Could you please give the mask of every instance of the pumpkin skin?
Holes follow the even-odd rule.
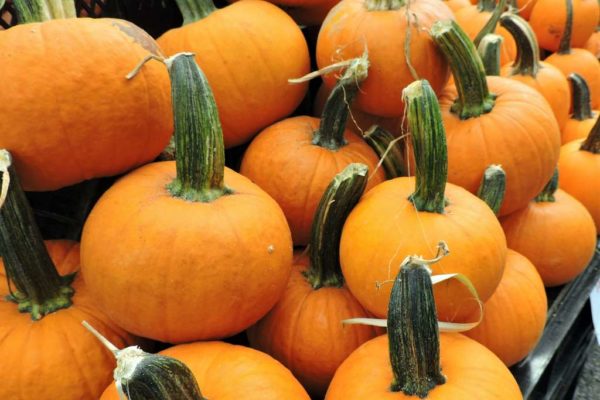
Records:
[[[261,132],[252,142],[246,151],[242,160],[240,172],[266,191],[282,208],[291,229],[294,245],[305,245],[309,241],[311,225],[316,209],[325,190],[335,175],[340,172],[350,163],[357,162],[365,164],[369,169],[370,176],[366,191],[385,180],[385,174],[382,168],[376,168],[379,160],[376,154],[360,137],[349,131],[344,132],[344,136],[348,144],[334,151],[312,144],[313,134],[319,127],[320,119],[306,116],[299,116],[280,121]]]
[[[332,9],[323,23],[317,41],[316,56],[319,69],[337,62],[361,56],[367,48],[370,63],[369,76],[361,85],[361,90],[356,99],[357,107],[370,114],[386,117],[398,117],[403,115],[404,106],[401,96],[402,89],[414,80],[407,63],[404,50],[406,45],[407,21],[407,11],[405,7],[390,11],[367,11],[365,0],[343,0]],[[435,21],[453,19],[452,11],[438,0],[413,0],[410,4],[410,12],[416,16],[420,29],[412,28],[410,46],[411,62],[421,79],[427,79],[438,94],[448,80],[450,71],[443,55],[436,46],[427,32]],[[334,73],[324,76],[324,84],[331,89],[337,80]]]
[[[592,110],[592,118],[582,120],[578,120],[573,118],[569,118],[566,122],[562,132],[562,136],[561,141],[563,145],[575,140],[584,139],[586,138],[598,119],[599,114],[597,110]]]
[[[206,75],[213,90],[221,121],[226,147],[232,147],[246,142],[261,129],[288,115],[298,106],[307,91],[307,84],[290,85],[287,80],[305,75],[310,71],[310,61],[306,42],[299,28],[287,14],[274,5],[264,1],[247,0],[238,2],[213,12],[203,19],[166,32],[157,41],[167,55],[189,50],[196,53],[196,61]]]
[[[561,38],[565,27],[566,19],[566,7],[565,0],[537,0],[531,12],[529,21],[536,34],[540,47],[553,52],[558,51]],[[600,16],[600,10],[597,0],[572,0],[573,8],[573,25],[571,39],[571,47],[583,47],[588,39],[595,30]]]
[[[490,399],[505,400],[521,400],[522,396],[516,382],[504,364],[490,351],[475,341],[459,334],[440,333],[441,368],[447,379],[447,383],[436,386],[429,393],[426,399],[462,400],[466,398],[484,400]],[[388,336],[384,335],[371,340],[360,347],[339,367],[324,400],[382,400],[415,399],[415,396],[408,396],[400,392],[393,392],[389,390],[393,377],[389,359]]]
[[[518,9],[518,15],[525,19],[525,20],[529,20],[531,16],[532,11],[534,7],[537,2],[537,0],[516,0],[516,4]]]
[[[600,59],[600,31],[595,31],[590,37],[583,47],[590,52],[598,59]]]
[[[600,193],[600,155],[585,151],[579,150],[585,139],[580,139],[568,143],[562,146],[558,166],[561,179],[561,188],[575,198],[584,205],[595,221],[596,231],[600,235],[600,196],[597,194]]]
[[[292,372],[309,392],[317,397],[322,397],[339,365],[360,345],[384,332],[374,327],[363,325],[343,325],[342,320],[369,315],[346,287],[324,287],[314,290],[303,274],[309,267],[310,261],[306,255],[299,255],[295,260],[293,272],[283,297],[265,317],[247,331],[251,346],[272,356],[290,368]],[[287,339],[291,335],[294,339],[291,343]]]
[[[533,201],[525,208],[500,219],[509,247],[522,254],[534,264],[547,287],[556,286],[569,282],[585,269],[594,254],[596,243],[596,231],[593,219],[584,206],[572,196],[558,188],[555,194],[556,202],[537,202]]]
[[[0,94],[1,113],[0,122],[0,148],[10,149],[25,191],[43,191],[54,190],[92,178],[120,174],[154,159],[168,143],[173,124],[170,103],[169,78],[163,66],[158,63],[149,64],[141,70],[139,79],[129,80],[124,78],[141,59],[151,53],[157,55],[161,54],[157,45],[147,33],[127,21],[112,19],[77,19],[73,18],[18,25],[2,32],[0,36],[0,57],[8,61],[0,71],[3,88]],[[48,71],[59,71],[49,80]]]
[[[225,168],[225,184],[234,192],[207,203],[185,201],[172,195],[165,187],[176,177],[175,162],[161,162],[146,165],[127,175],[105,192],[92,211],[84,227],[82,238],[82,270],[86,283],[97,302],[117,323],[138,335],[171,343],[230,336],[247,328],[264,315],[279,299],[290,275],[292,259],[292,242],[285,218],[277,204],[265,193],[244,177]],[[169,253],[156,244],[164,242],[168,238]]]
[[[444,2],[455,15],[457,11],[463,8],[470,6],[471,4],[469,0],[444,0]]]
[[[288,370],[278,362],[267,355],[253,349],[221,342],[198,342],[171,347],[159,353],[178,359],[187,365],[193,373],[204,396],[209,399],[228,400],[236,400],[242,398],[249,400],[310,400],[309,396],[298,382]],[[120,400],[114,382],[103,393],[99,400]]]
[[[535,267],[527,258],[512,250],[508,249],[503,277],[497,289],[484,305],[483,319],[478,326],[464,333],[467,336],[482,344],[492,351],[508,366],[512,366],[521,360],[534,348],[541,336],[546,322],[547,306],[547,299],[543,282]]]
[[[117,346],[122,347],[132,342],[132,338],[112,322],[98,310],[79,273],[79,243],[64,240],[45,242],[50,255],[60,275],[77,274],[72,284],[75,293],[72,299],[73,304],[68,308],[59,310],[45,316],[40,320],[32,322],[30,314],[18,312],[17,305],[4,299],[9,293],[5,285],[0,286],[0,349],[3,361],[0,365],[0,372],[4,377],[4,384],[0,386],[0,398],[15,400],[53,400],[57,399],[72,400],[96,400],[110,381],[115,364],[114,356],[107,350],[81,325],[81,321],[86,320],[92,324]],[[0,260],[0,280],[6,281],[4,266]],[[15,373],[18,367],[18,381]]]

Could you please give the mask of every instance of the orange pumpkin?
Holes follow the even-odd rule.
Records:
[[[559,162],[559,171],[561,175],[561,186],[563,190],[571,195],[581,202],[587,209],[594,219],[596,227],[596,231],[600,234],[600,196],[597,194],[600,193],[600,123],[598,119],[586,139],[575,140],[562,146]]]
[[[150,54],[161,55],[160,49],[149,35],[128,21],[114,19],[60,19],[38,22],[43,19],[36,14],[28,20],[23,13],[19,21],[27,22],[0,33],[0,58],[6,61],[0,71],[2,86],[0,93],[0,148],[10,149],[24,189],[30,191],[54,190],[89,179],[120,174],[154,159],[166,145],[172,132],[168,77],[164,69],[156,64],[143,70],[141,78],[130,82],[124,77],[142,58]],[[15,6],[32,5],[39,7],[49,2],[29,2],[15,1]],[[74,15],[74,4],[68,1],[64,4],[70,6]]]
[[[306,92],[307,84],[289,85],[288,79],[304,75],[309,71],[310,63],[307,45],[301,31],[291,18],[278,7],[267,2],[250,0],[237,2],[222,9],[216,9],[211,0],[179,0],[179,4],[184,16],[184,27],[169,30],[157,40],[163,50],[168,54],[186,51],[195,52],[197,62],[205,73],[213,89],[220,116],[226,147],[232,147],[249,141],[259,130],[288,115],[298,106]]]
[[[551,107],[560,129],[564,127],[569,116],[570,96],[568,83],[561,71],[549,63],[540,61],[539,48],[534,33],[526,21],[514,14],[506,14],[500,18],[500,23],[515,39],[518,51],[515,62],[502,68],[501,75],[522,82],[540,92],[548,102]]]
[[[558,171],[539,195],[525,208],[500,219],[509,247],[525,256],[534,264],[541,276],[545,286],[549,287],[564,284],[573,279],[585,269],[594,254],[596,243],[596,230],[593,218],[583,205],[568,193],[558,189]]]
[[[4,259],[0,262],[0,280],[9,284],[0,288],[0,372],[3,377],[3,383],[0,387],[0,398],[15,400],[96,400],[111,380],[114,360],[110,352],[105,349],[81,326],[80,321],[84,319],[90,320],[111,340],[121,346],[131,343],[132,338],[112,322],[97,307],[79,273],[79,246],[76,242],[61,240],[44,242],[12,166],[9,166],[10,185],[5,203],[0,212],[0,242]],[[3,164],[10,161],[9,153],[2,149],[0,156]]]
[[[494,214],[485,203],[464,189],[446,182],[447,165],[445,135],[437,100],[430,86],[424,81],[417,81],[404,90],[408,112],[407,116],[412,136],[416,162],[416,178],[401,177],[384,182],[366,193],[350,214],[344,226],[340,246],[340,261],[346,282],[351,292],[367,310],[380,317],[386,316],[391,287],[383,283],[393,277],[406,254],[421,254],[434,257],[437,242],[444,239],[452,250],[452,254],[432,267],[434,273],[462,273],[470,279],[483,302],[490,297],[500,281],[505,261],[506,245],[502,230]],[[448,321],[465,321],[478,307],[478,303],[463,286],[452,280],[435,286],[437,309],[441,319]]]
[[[173,109],[175,117],[176,162],[161,162],[149,164],[127,175],[106,191],[96,204],[84,226],[82,238],[82,270],[85,280],[98,304],[118,323],[137,335],[173,343],[230,336],[247,328],[267,313],[282,295],[291,271],[292,245],[290,232],[280,208],[267,194],[244,177],[224,167],[224,154],[222,133],[214,100],[206,79],[189,53],[175,55],[166,61],[172,80]]]
[[[572,23],[572,32],[569,41],[570,47],[583,47],[586,42],[595,30],[600,16],[600,10],[597,0],[537,0],[531,12],[529,22],[537,37],[539,43],[542,48],[554,52],[558,51],[560,47],[561,37],[564,36],[566,30],[569,23],[565,23],[569,12],[566,3],[571,3]]]
[[[514,1],[516,8],[515,12],[516,11],[518,11],[518,15],[524,19],[529,21],[533,8],[537,2],[537,0],[517,0],[515,1]]]
[[[600,31],[597,30],[597,31],[593,33],[583,47],[585,49],[592,53],[592,54],[596,56],[596,58],[600,60]]]
[[[467,7],[471,5],[471,2],[468,0],[444,0],[444,2],[452,12],[456,14],[456,12],[463,8]]]
[[[323,24],[318,36],[316,52],[317,64],[320,69],[333,63],[358,57],[367,51],[371,65],[369,76],[365,81],[357,98],[357,107],[370,114],[386,117],[397,117],[403,115],[404,106],[401,97],[401,90],[414,80],[415,74],[429,81],[436,92],[441,91],[450,76],[448,66],[441,52],[437,49],[428,32],[435,21],[453,19],[453,13],[438,0],[411,0],[409,11],[403,1],[393,0],[342,0],[328,15]],[[324,76],[324,84],[331,89],[336,83],[335,73]],[[405,52],[409,42],[409,53]]]
[[[243,157],[240,171],[274,198],[283,209],[292,232],[294,245],[306,245],[309,239],[312,222],[318,204],[325,190],[335,175],[350,163],[357,162],[366,164],[371,172],[367,190],[384,180],[385,176],[383,169],[377,167],[379,159],[375,153],[362,138],[345,129],[349,112],[347,104],[351,104],[354,97],[359,90],[358,84],[364,80],[367,73],[367,62],[362,58],[356,60],[346,71],[344,75],[331,93],[321,119],[305,116],[294,117],[279,122],[261,132],[251,143]]]
[[[592,110],[588,85],[583,77],[575,73],[569,75],[568,79],[571,84],[572,102],[572,113],[569,119],[567,120],[562,132],[562,136],[561,140],[564,145],[574,140],[586,138],[598,119],[599,114],[597,110]]]

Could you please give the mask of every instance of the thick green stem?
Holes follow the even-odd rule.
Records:
[[[225,159],[223,135],[217,108],[212,91],[205,76],[196,63],[193,55],[189,53],[180,53],[166,60],[171,80],[171,89],[175,130],[176,167],[177,175],[174,181],[167,186],[173,195],[189,201],[209,202],[232,192],[224,185],[224,163]]]
[[[312,142],[314,144],[332,150],[336,150],[346,145],[346,141],[344,135],[346,128],[346,123],[350,113],[350,107],[356,95],[360,89],[359,85],[367,78],[369,63],[366,58],[362,57],[354,60],[346,70],[333,89],[326,101],[321,118],[319,128],[314,132]]]
[[[402,176],[407,176],[406,166],[401,144],[398,138],[394,137],[391,133],[377,125],[374,125],[366,131],[364,138],[367,143],[376,153],[380,159],[386,175],[387,180]]]
[[[571,84],[572,96],[572,102],[573,110],[571,118],[581,121],[593,118],[589,88],[587,83],[583,77],[576,73],[572,73],[567,77]]]
[[[14,0],[13,4],[17,13],[17,16],[19,23],[26,23],[41,22],[53,19],[74,18],[76,17],[75,5],[73,0]]]
[[[406,4],[406,0],[365,0],[365,5],[368,11],[385,11],[396,10],[402,7]]]
[[[208,16],[213,12],[217,10],[214,4],[213,0],[176,0],[177,5],[183,17],[183,25],[184,25],[198,21]]]
[[[597,118],[595,123],[587,137],[583,142],[579,150],[587,151],[596,154],[600,154],[600,118]]]
[[[571,39],[573,23],[573,7],[572,0],[566,0],[566,21],[564,31],[560,41],[558,52],[560,54],[569,54],[571,51]]]
[[[502,14],[506,8],[506,0],[500,0],[496,6],[495,6],[494,10],[489,19],[481,30],[475,38],[473,42],[474,42],[475,46],[479,46],[482,39],[487,35],[495,32],[496,27],[499,19]]]
[[[558,169],[555,169],[554,173],[550,180],[538,195],[534,199],[535,202],[555,202],[555,198],[554,194],[558,188],[558,180],[559,176],[558,173]]]
[[[0,161],[3,171],[3,187],[8,181],[8,188],[4,205],[0,210],[0,247],[6,273],[10,281],[18,291],[10,295],[8,299],[18,304],[19,312],[30,312],[32,320],[39,320],[45,315],[70,306],[74,291],[70,286],[73,275],[61,277],[58,273],[48,253],[31,209],[14,170],[10,153],[5,150],[0,150]]]
[[[487,76],[500,76],[500,49],[503,39],[500,35],[492,34],[487,34],[481,41],[478,47],[478,51],[481,57],[484,67]]]
[[[477,194],[477,196],[487,204],[493,211],[497,215],[501,207],[504,198],[506,186],[506,173],[500,165],[490,165],[485,171],[479,188]]]
[[[403,98],[406,105],[409,128],[412,135],[412,143],[416,165],[415,182],[415,191],[409,198],[417,210],[438,213],[443,213],[446,203],[444,195],[447,178],[447,171],[448,165],[447,154],[446,137],[439,105],[437,98],[432,88],[426,80],[413,82],[403,90]]]
[[[501,26],[508,30],[515,40],[517,47],[517,57],[512,66],[511,75],[528,75],[535,78],[540,68],[540,61],[539,46],[535,34],[528,23],[522,18],[514,14],[506,14],[501,17],[500,22]]]
[[[305,276],[314,289],[318,289],[322,287],[343,287],[344,280],[339,262],[339,243],[344,223],[348,215],[360,198],[366,186],[368,175],[368,166],[358,163],[354,163],[349,165],[332,180],[321,199],[313,220],[309,250],[311,265]]]
[[[493,12],[496,7],[496,0],[479,0],[477,4],[477,7],[480,12]]]
[[[426,266],[409,256],[402,265],[394,283],[390,297],[388,312],[388,324],[389,352],[393,375],[393,380],[390,390],[396,392],[400,391],[409,396],[415,395],[425,399],[431,389],[446,382],[441,370],[440,359],[439,331],[430,273]]]
[[[451,111],[458,115],[461,120],[479,116],[489,112],[493,109],[495,96],[489,93],[483,64],[473,43],[459,26],[452,20],[439,21],[434,24],[431,30],[432,37],[445,55],[451,67],[459,97],[452,106]]]

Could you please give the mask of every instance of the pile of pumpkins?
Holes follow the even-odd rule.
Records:
[[[0,299],[0,398],[13,400],[230,399],[521,399],[520,389],[508,369],[533,350],[543,331],[548,306],[544,287],[563,285],[581,274],[594,254],[600,223],[600,68],[599,6],[596,0],[479,1],[449,0],[238,1],[217,10],[211,0],[177,0],[184,24],[155,40],[127,20],[76,18],[72,0],[12,0],[21,24],[0,32],[0,105],[0,247],[2,257]],[[64,240],[44,241],[23,191],[54,191],[92,178],[122,175],[97,201],[85,222],[80,243]],[[293,115],[314,79],[324,82],[314,100],[315,116]],[[238,172],[225,166],[225,148],[246,145]],[[299,24],[320,26],[315,53],[311,55]],[[169,343],[166,350],[152,355],[136,347],[154,341]],[[245,331],[250,347],[221,341]]]

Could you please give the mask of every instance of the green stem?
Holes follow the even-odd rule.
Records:
[[[314,290],[323,287],[343,287],[344,280],[339,261],[339,243],[344,223],[348,215],[360,198],[366,186],[368,175],[368,166],[358,163],[348,165],[343,171],[336,175],[329,185],[320,201],[313,221],[309,248],[311,265],[310,269],[304,274]]]
[[[477,196],[487,204],[493,211],[497,215],[501,207],[504,198],[506,186],[506,173],[500,165],[490,165],[485,171],[479,188],[477,194]]]
[[[588,85],[584,78],[580,75],[576,73],[572,73],[567,77],[571,84],[572,96],[572,104],[573,110],[571,118],[581,121],[593,118],[590,96],[590,93]]]
[[[448,166],[446,140],[445,132],[438,100],[432,88],[426,80],[413,82],[403,90],[403,98],[406,104],[409,129],[412,135],[412,143],[416,165],[415,182],[415,191],[409,198],[417,210],[438,213],[443,213],[446,203],[444,195],[447,178],[447,170]]]
[[[17,290],[17,293],[12,293],[7,299],[18,304],[19,312],[30,312],[32,320],[39,320],[45,315],[70,306],[74,290],[69,286],[74,275],[60,277],[49,255],[31,209],[14,170],[10,153],[5,150],[0,150],[0,160],[4,168],[2,180],[9,179],[8,188],[4,205],[0,210],[0,246],[6,274]]]
[[[515,61],[512,66],[511,75],[528,75],[535,78],[540,68],[540,61],[539,46],[535,34],[528,23],[522,18],[514,14],[506,14],[501,17],[500,22],[501,26],[508,30],[515,40],[517,47],[517,56]]]
[[[407,176],[407,173],[402,148],[400,141],[389,132],[377,125],[374,125],[366,131],[364,138],[367,143],[376,153],[380,159],[386,175],[387,180],[402,176]]]
[[[477,7],[480,12],[492,12],[496,7],[496,0],[479,0],[477,4]]]
[[[492,34],[487,34],[481,41],[478,47],[478,51],[481,57],[487,76],[500,76],[500,49],[503,39],[500,35]]]
[[[232,192],[224,185],[224,162],[225,156],[222,130],[213,94],[205,76],[196,63],[193,54],[187,53],[179,53],[165,61],[168,67],[171,83],[171,92],[173,105],[175,148],[177,157],[176,166],[177,175],[174,181],[167,186],[172,195],[190,201],[209,202]]]
[[[579,150],[587,151],[596,154],[600,154],[600,118],[597,118],[595,123],[587,137],[583,142]]]
[[[559,176],[558,173],[558,169],[555,169],[554,173],[550,180],[542,190],[535,198],[534,201],[539,203],[540,202],[555,202],[555,198],[554,194],[558,188],[558,180]]]
[[[451,111],[458,115],[461,120],[479,116],[489,112],[493,109],[495,96],[489,93],[483,64],[473,43],[459,26],[452,20],[439,21],[434,24],[431,30],[432,37],[445,55],[451,67],[459,97],[452,106]]]
[[[54,19],[71,18],[75,18],[76,14],[75,5],[73,0],[14,0],[13,4],[17,13],[17,16],[19,23],[26,23],[41,22]]]
[[[489,19],[473,41],[476,47],[478,47],[482,39],[487,35],[491,33],[494,33],[499,19],[502,14],[506,8],[506,0],[500,0],[496,6],[494,0],[493,1],[495,6],[493,10],[494,10]]]
[[[312,142],[314,144],[332,150],[337,150],[347,144],[344,135],[346,128],[346,123],[350,113],[350,107],[356,95],[359,91],[359,85],[367,78],[369,62],[363,57],[354,60],[346,70],[333,89],[325,103],[321,119],[319,128],[314,132]]]
[[[183,17],[183,25],[195,22],[205,18],[213,12],[217,10],[214,4],[213,0],[176,0],[177,5]]]
[[[422,398],[426,398],[430,390],[446,382],[441,370],[440,359],[439,331],[430,273],[426,266],[410,257],[402,265],[396,278],[391,292],[388,311],[388,324],[389,354],[394,378],[390,389],[395,393],[401,391],[408,396],[416,395]]]
[[[573,7],[572,0],[566,0],[566,21],[564,31],[560,41],[558,52],[560,54],[569,54],[571,51],[571,39],[573,23]]]
[[[365,5],[368,11],[385,11],[396,10],[402,7],[406,4],[406,0],[365,0]]]

